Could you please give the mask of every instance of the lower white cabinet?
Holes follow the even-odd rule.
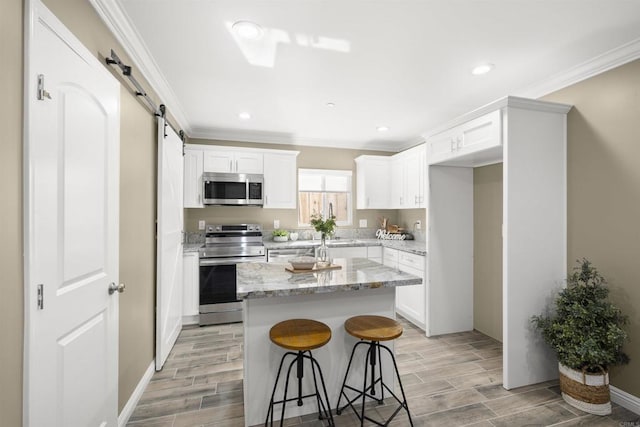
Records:
[[[383,251],[383,250],[382,246],[368,246],[367,249],[367,258],[370,260],[380,263],[382,263]]]
[[[329,247],[329,254],[331,258],[367,258],[367,247],[363,246],[359,247]]]
[[[425,281],[426,257],[421,255],[411,253],[390,248],[383,247],[383,263],[387,266],[423,278],[423,283],[419,285],[401,286],[396,288],[396,312],[420,328],[425,330],[426,322],[426,285]]]
[[[199,320],[199,256],[198,252],[187,252],[183,254],[183,324],[197,324]]]

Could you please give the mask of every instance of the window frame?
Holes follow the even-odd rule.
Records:
[[[347,221],[336,221],[337,226],[353,226],[353,170],[331,169],[321,169],[299,168],[297,176],[298,191],[297,192],[297,216],[298,226],[303,227],[312,227],[310,223],[300,223],[300,193],[322,193],[322,210],[320,213],[325,217],[325,211],[328,211],[328,203],[326,193],[343,193],[339,191],[326,191],[326,176],[342,177],[346,177],[348,190],[343,192],[347,195]],[[322,190],[312,191],[300,190],[300,179],[303,174],[312,175],[316,175],[321,177],[321,184]]]

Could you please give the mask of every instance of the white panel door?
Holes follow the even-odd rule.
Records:
[[[38,1],[27,2],[29,19],[26,75],[25,202],[25,312],[26,316],[24,426],[116,426],[118,382],[118,292],[108,293],[110,285],[117,288],[119,269],[119,84],[96,58]],[[43,75],[45,93],[38,99],[37,85],[39,73]],[[42,304],[38,304],[38,287],[42,288]]]
[[[156,370],[161,370],[182,328],[182,290],[183,268],[182,237],[183,227],[183,162],[182,151],[183,143],[179,136],[160,118],[158,122],[158,190],[157,255],[156,312]]]

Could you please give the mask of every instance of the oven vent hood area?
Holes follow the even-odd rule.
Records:
[[[263,207],[264,174],[227,173],[203,173],[202,179],[203,191],[203,204],[207,206],[246,206]]]

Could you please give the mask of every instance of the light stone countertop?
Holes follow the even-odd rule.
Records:
[[[292,273],[285,270],[286,264],[268,263],[241,263],[237,265],[237,295],[239,299],[275,297],[308,294],[337,292],[421,284],[422,278],[394,269],[364,258],[336,258],[333,263],[341,265],[342,269],[303,273]]]
[[[198,253],[198,250],[205,244],[201,243],[184,243],[183,246],[183,253]]]
[[[387,247],[424,256],[427,254],[426,243],[413,240],[395,240],[369,239],[359,239],[343,239],[327,240],[326,242],[328,247],[351,247],[380,246]],[[320,240],[298,240],[296,241],[279,242],[269,241],[264,241],[265,248],[268,250],[273,249],[281,249],[302,248],[300,249],[312,248],[320,245]]]

